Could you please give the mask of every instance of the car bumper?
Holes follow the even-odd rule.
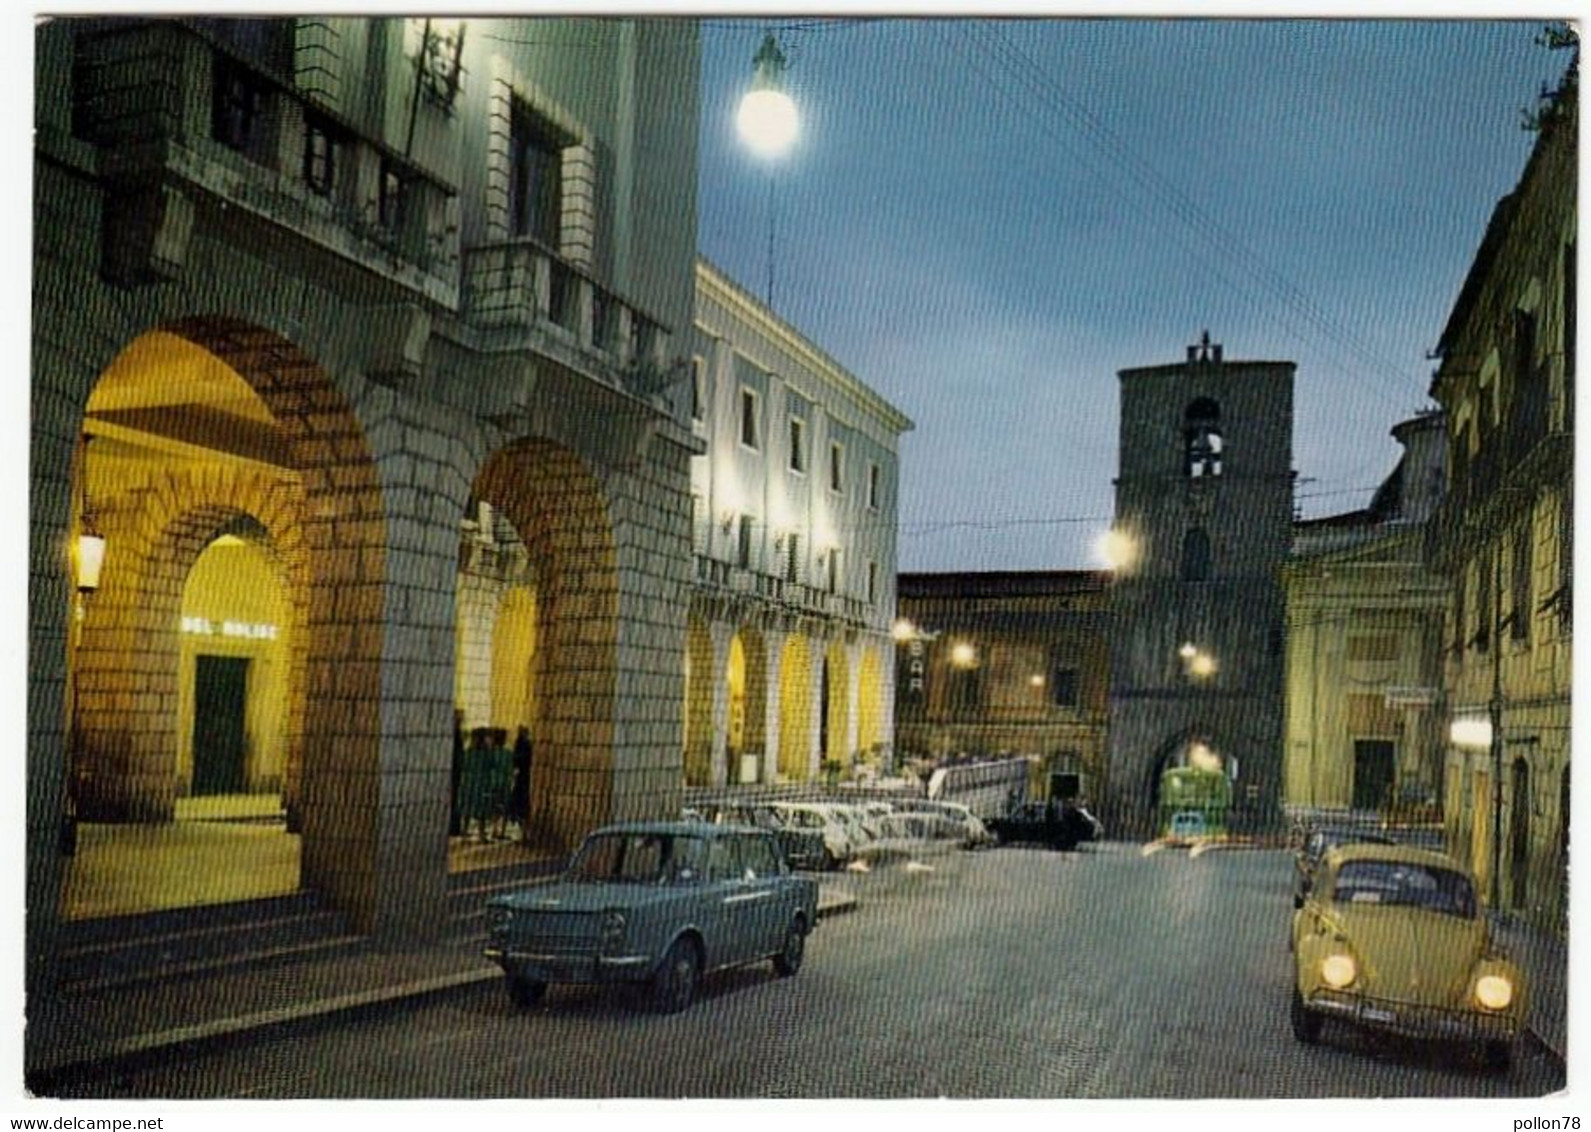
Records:
[[[1519,1018],[1510,1013],[1492,1013],[1393,1001],[1319,989],[1309,998],[1308,1007],[1323,1014],[1369,1028],[1410,1037],[1470,1041],[1513,1041],[1520,1028]]]
[[[549,983],[601,983],[639,981],[648,977],[655,964],[655,957],[644,954],[601,955],[589,953],[548,952],[531,949],[493,945],[483,950],[484,957],[498,964],[509,975]]]

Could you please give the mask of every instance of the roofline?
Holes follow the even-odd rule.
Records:
[[[742,315],[759,324],[763,331],[806,360],[813,367],[882,418],[888,426],[900,433],[915,430],[914,422],[831,356],[803,335],[706,257],[698,254],[696,258],[697,285],[716,292],[718,298],[732,306]]]

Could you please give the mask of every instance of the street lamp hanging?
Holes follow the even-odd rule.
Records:
[[[794,142],[799,132],[799,119],[795,105],[784,89],[783,75],[787,62],[771,32],[765,38],[753,61],[755,70],[752,88],[742,99],[736,117],[737,127],[742,138],[758,156],[771,159],[781,156]]]

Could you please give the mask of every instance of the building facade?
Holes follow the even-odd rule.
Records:
[[[544,846],[565,848],[597,822],[677,810],[691,547],[691,460],[699,451],[686,394],[694,298],[698,41],[693,21],[341,19],[55,19],[37,27],[28,739],[27,894],[30,986],[47,967],[73,857],[60,854],[63,823],[169,823],[192,794],[279,791],[301,849],[301,879],[368,932],[427,933],[444,922],[454,720],[535,728],[538,784],[529,825]],[[104,539],[102,573],[89,561],[87,535]]]
[[[1151,835],[1161,775],[1173,765],[1219,765],[1234,783],[1229,827],[1237,831],[1269,828],[1280,820],[1282,774],[1284,602],[1279,573],[1291,543],[1293,475],[1291,464],[1293,363],[1227,360],[1206,333],[1182,363],[1121,371],[1119,466],[1116,495],[1109,755],[1106,770],[1106,826],[1130,834]]]
[[[1092,571],[902,574],[899,580],[896,718],[897,748],[903,760],[934,764],[957,758],[1027,757],[1032,762],[1029,796],[1048,797],[1057,792],[1091,799],[1102,780],[1106,753],[1111,615],[1108,576]]]
[[[1546,925],[1565,923],[1569,832],[1576,282],[1577,87],[1573,71],[1546,106],[1536,144],[1518,186],[1498,204],[1441,338],[1432,392],[1450,421],[1448,497],[1432,530],[1433,561],[1451,580],[1446,631],[1447,767],[1444,810],[1451,850],[1472,862],[1494,904]]]
[[[1392,430],[1406,451],[1365,509],[1295,524],[1292,551],[1283,573],[1287,607],[1285,805],[1302,812],[1351,811],[1405,821],[1431,821],[1440,813],[1444,765],[1442,667],[1447,585],[1425,562],[1425,523],[1440,503],[1445,485],[1446,438],[1443,415],[1434,412],[1405,421]]]
[[[713,265],[698,261],[688,400],[692,433],[706,449],[690,461],[693,579],[690,594],[683,746],[686,784],[693,786],[806,782],[826,775],[888,770],[893,749],[895,584],[899,438],[912,423]]]

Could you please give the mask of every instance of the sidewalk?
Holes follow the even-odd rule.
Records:
[[[481,939],[460,937],[425,946],[394,948],[371,943],[354,951],[278,964],[266,963],[202,975],[105,990],[62,994],[29,1016],[24,1043],[25,1074],[30,1090],[48,1095],[55,1084],[184,1048],[188,1050],[239,1036],[314,1019],[332,1018],[502,979],[501,969],[481,957]],[[859,901],[842,879],[819,877],[819,919],[853,910]]]

